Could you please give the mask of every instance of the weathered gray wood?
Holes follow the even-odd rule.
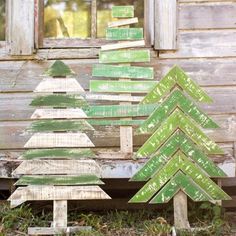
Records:
[[[155,43],[154,45],[155,49],[164,50],[175,50],[177,47],[177,2],[176,0],[172,0],[160,1],[156,0],[158,1],[155,1]]]
[[[30,0],[26,1],[22,0],[7,0],[7,26],[8,24],[7,31],[7,41],[9,53],[12,55],[29,55],[33,54],[34,48],[34,0]]]
[[[98,186],[29,186],[25,187],[20,187],[13,193],[9,199],[11,202],[11,207],[15,207],[24,202],[29,201],[33,201],[38,200],[36,201],[65,200],[85,200],[106,199],[110,199],[110,197]]]
[[[236,2],[225,2],[223,1],[211,4],[209,0],[208,1],[196,4],[195,3],[189,4],[180,4],[179,15],[179,29],[223,29],[236,28],[235,21],[236,23]]]
[[[67,227],[67,200],[54,200],[53,203],[53,228],[60,227]]]
[[[174,196],[174,223],[176,228],[179,229],[186,229],[190,228],[189,222],[188,221],[188,217],[187,196],[184,192],[180,191]]]
[[[141,47],[145,46],[145,41],[143,40],[138,40],[140,41],[123,42],[112,44],[105,45],[101,47],[102,52],[103,51],[114,50],[120,49],[131,48]]]
[[[160,58],[196,58],[194,57],[200,58],[209,57],[207,58],[214,57],[236,57],[236,41],[234,40],[236,36],[236,30],[232,30],[225,30],[217,31],[219,30],[203,31],[193,31],[179,32],[178,43],[178,51],[174,52],[162,52],[159,54]]]
[[[28,234],[31,235],[58,235],[68,233],[75,233],[79,231],[89,231],[93,228],[90,226],[74,226],[72,227],[58,227],[54,228],[50,227],[29,227],[28,230]]]
[[[20,166],[17,167],[12,173],[14,176],[19,175],[61,175],[66,174],[70,175],[89,174],[93,174],[99,176],[101,171],[101,170],[98,164],[93,160],[26,160],[28,161],[23,161]]]

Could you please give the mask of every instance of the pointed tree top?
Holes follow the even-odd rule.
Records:
[[[202,88],[189,77],[188,76],[179,66],[175,65],[153,89],[146,95],[141,103],[143,104],[154,103],[158,102],[164,97],[177,85],[185,91],[195,100],[199,102],[207,103],[211,103],[213,101],[212,100]]]
[[[46,75],[53,77],[64,77],[69,76],[74,74],[74,72],[63,62],[59,60],[57,60],[43,73]]]

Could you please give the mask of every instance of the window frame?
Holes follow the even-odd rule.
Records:
[[[44,0],[35,0],[35,45],[37,49],[54,48],[94,48],[101,47],[102,45],[111,43],[116,41],[109,41],[103,38],[96,38],[97,28],[97,17],[95,17],[97,14],[97,9],[96,5],[98,0],[93,0],[91,7],[91,39],[80,39],[76,38],[64,39],[50,39],[44,38]],[[153,25],[154,21],[149,13],[154,9],[150,4],[149,0],[144,0],[144,32],[145,46],[150,47],[152,43],[153,33],[151,29]]]

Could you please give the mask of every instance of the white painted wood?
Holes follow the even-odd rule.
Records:
[[[54,228],[59,227],[67,227],[67,204],[67,200],[54,200],[53,203],[53,226]]]
[[[91,174],[95,175],[99,177],[101,173],[101,169],[97,162],[93,160],[26,160],[28,161],[23,161],[12,173],[12,175],[16,176],[21,175],[62,175],[66,174],[71,175],[76,175]]]
[[[46,92],[44,93],[59,92],[85,92],[81,85],[78,82],[75,78],[44,78],[36,88],[34,91],[35,92],[41,93]]]
[[[128,25],[138,23],[138,19],[137,17],[133,17],[135,18],[124,19],[111,22],[108,23],[108,27],[110,28],[112,27],[116,27]]]
[[[58,227],[54,228],[50,227],[33,227],[35,228],[29,227],[28,230],[28,235],[57,235],[75,233],[82,230],[84,231],[88,231],[92,230],[92,227],[90,226],[74,226],[72,227]]]
[[[106,51],[110,50],[123,49],[127,48],[140,47],[145,46],[145,41],[143,40],[138,40],[138,41],[122,42],[121,43],[109,44],[101,46],[101,51]]]
[[[121,126],[120,129],[120,140],[121,152],[126,153],[132,153],[133,151],[133,128],[129,126],[130,127]]]
[[[89,138],[85,133],[81,133],[79,132],[77,133],[35,133],[28,141],[25,145],[24,147],[29,148],[42,148],[61,147],[95,147],[91,140]]]
[[[114,95],[98,94],[85,94],[85,96],[84,96],[86,100],[92,100],[109,101],[122,101],[126,102],[124,101],[131,102],[138,102],[142,101],[143,97],[139,96],[129,96],[124,94],[120,95]]]
[[[174,224],[177,229],[189,229],[190,227],[188,219],[188,213],[187,200],[187,196],[184,192],[180,191],[174,196]]]
[[[10,196],[9,200],[11,201],[11,207],[16,207],[19,205],[15,205],[16,201],[20,202],[33,201],[47,201],[54,200],[52,201],[59,200],[87,200],[106,199],[110,199],[110,197],[98,186],[28,186],[26,187],[20,187],[16,189],[14,193]]]
[[[7,0],[7,44],[8,50],[10,55],[32,55],[34,50],[34,0]]]
[[[155,0],[155,49],[164,50],[173,50],[177,49],[177,0],[164,0],[166,1]]]
[[[58,119],[63,118],[68,119],[79,118],[87,118],[87,116],[82,109],[36,109],[33,114],[32,113],[31,119]]]

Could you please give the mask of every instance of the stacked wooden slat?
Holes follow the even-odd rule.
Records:
[[[131,98],[133,93],[141,94],[149,92],[156,84],[156,82],[150,81],[145,81],[153,79],[153,68],[149,67],[133,66],[130,63],[141,63],[150,62],[150,51],[146,49],[138,49],[136,48],[145,46],[143,31],[143,28],[130,28],[129,26],[138,22],[138,19],[134,17],[134,6],[116,6],[112,8],[112,16],[119,19],[117,21],[109,23],[106,32],[106,40],[117,40],[117,43],[102,46],[99,56],[99,64],[93,67],[92,76],[97,77],[110,78],[110,80],[94,80],[90,81],[90,92],[107,93],[120,94],[120,96],[124,96]],[[132,125],[137,125],[137,120],[132,120],[132,117],[141,117],[142,109],[148,109],[145,105],[142,107],[142,105],[133,105],[131,100],[127,99],[127,101],[120,101],[120,106],[130,111],[132,111],[135,106],[138,108],[137,113],[130,112],[131,116],[127,113],[122,116],[122,119],[110,122],[110,124],[120,125],[120,142],[121,152],[126,153],[133,153],[133,132]],[[102,121],[100,124],[108,124],[109,122]],[[97,120],[95,124],[99,124]]]
[[[76,231],[82,229],[89,229],[86,227],[67,227],[67,200],[111,199],[98,185],[104,184],[100,179],[101,175],[101,171],[99,165],[91,158],[96,156],[91,149],[94,145],[84,131],[95,129],[86,121],[82,118],[87,117],[83,109],[88,109],[89,105],[80,94],[85,92],[76,79],[72,77],[74,72],[61,61],[56,61],[46,72],[42,81],[34,91],[38,96],[32,101],[31,105],[38,108],[31,117],[34,121],[28,129],[33,135],[24,146],[28,149],[20,158],[24,160],[20,165],[12,174],[16,176],[21,176],[15,186],[19,186],[10,198],[11,206],[15,207],[27,201],[44,200],[52,200],[54,203],[53,224],[53,228],[29,228],[29,234],[57,234],[60,232]]]

